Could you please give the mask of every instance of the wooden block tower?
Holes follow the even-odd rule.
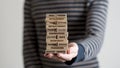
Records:
[[[46,51],[44,52],[49,53],[66,53],[67,52],[68,44],[68,38],[67,23],[67,14],[60,14],[56,13],[58,14],[46,14],[46,20],[45,18],[46,24],[46,33],[47,31],[46,36],[46,45],[47,43],[46,47]]]

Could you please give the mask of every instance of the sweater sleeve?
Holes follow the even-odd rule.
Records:
[[[36,67],[33,65],[39,65],[38,67],[40,68],[40,63],[39,56],[39,52],[37,48],[38,48],[37,41],[37,37],[36,33],[35,24],[31,15],[31,6],[30,1],[32,0],[25,0],[24,5],[24,22],[23,37],[23,54],[24,64],[24,68],[31,68]]]
[[[93,0],[89,5],[87,15],[87,22],[86,20],[87,26],[86,24],[87,32],[87,37],[82,40],[77,40],[76,42],[77,44],[81,44],[84,48],[85,50],[85,54],[84,52],[85,57],[84,60],[88,60],[94,57],[96,57],[100,50],[103,42],[105,29],[106,23],[107,11],[108,5],[108,1],[106,0]]]

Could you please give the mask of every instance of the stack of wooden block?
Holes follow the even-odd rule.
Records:
[[[46,45],[47,43],[46,47],[46,51],[44,52],[49,53],[66,53],[67,52],[68,44],[68,38],[67,23],[67,14],[46,14],[46,20],[45,18],[46,24],[46,33],[47,31],[46,36]]]

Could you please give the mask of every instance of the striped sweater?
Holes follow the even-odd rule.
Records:
[[[103,43],[105,29],[106,21],[107,14],[108,2],[107,0],[25,0],[24,5],[24,25],[23,46],[23,50],[24,68],[98,68],[99,66],[97,59],[97,55],[99,52]],[[60,62],[55,60],[49,59],[43,56],[44,53],[46,48],[46,41],[45,16],[48,13],[67,13],[68,17],[68,28],[69,36],[68,38],[69,42],[75,42],[78,44],[79,48],[77,59],[78,59],[82,58],[80,57],[83,56],[85,57],[81,60],[77,60],[77,62],[75,62],[69,65],[66,63]],[[81,46],[84,50],[83,52],[80,48]],[[83,55],[81,55],[82,53]]]

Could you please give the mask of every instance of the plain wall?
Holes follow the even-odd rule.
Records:
[[[23,31],[23,6],[24,0],[0,0],[0,68],[23,68],[23,60],[22,51],[22,47],[23,35],[22,37]],[[119,65],[120,57],[120,52],[119,54],[120,48],[120,16],[120,7],[119,9],[120,4],[120,0],[109,0],[109,7],[107,21],[105,36],[104,43],[102,48],[98,56],[99,57],[100,67],[103,68],[120,68],[120,63]]]

